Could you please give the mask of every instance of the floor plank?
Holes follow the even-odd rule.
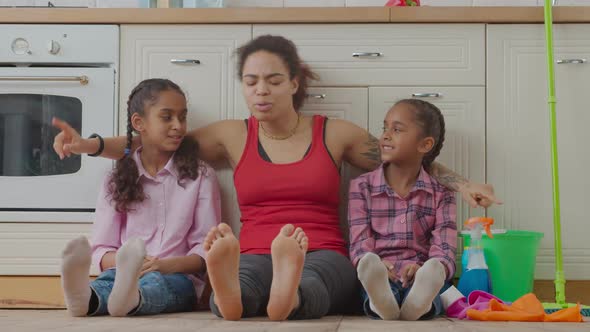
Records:
[[[237,322],[225,321],[218,318],[209,312],[202,312],[167,314],[152,316],[118,318],[105,316],[97,317],[74,318],[67,315],[66,311],[62,310],[0,310],[0,325],[2,331],[35,332],[43,331],[56,332],[94,332],[111,331],[142,332],[157,331],[192,332],[196,331],[215,332],[242,331],[251,332],[283,332],[287,331],[304,332],[350,332],[354,331],[371,332],[385,331],[398,332],[438,332],[442,331],[481,332],[515,331],[530,332],[559,332],[590,331],[590,322],[574,324],[570,323],[533,323],[460,321],[442,318],[421,322],[379,321],[360,316],[329,316],[316,320],[276,322],[271,322],[264,318],[257,318],[247,319]]]

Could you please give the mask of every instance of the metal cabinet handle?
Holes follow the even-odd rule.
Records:
[[[443,96],[442,93],[414,93],[413,92],[412,97],[417,98],[428,98],[430,97],[435,98],[439,98]]]
[[[201,64],[200,60],[194,59],[172,59],[169,61],[173,64],[192,64],[196,65]]]
[[[82,85],[87,85],[89,82],[89,77],[82,75],[84,76],[0,76],[0,81],[54,81],[67,82],[69,81],[78,82]]]
[[[354,52],[353,54],[352,52],[352,57],[360,58],[361,57],[379,57],[383,56],[383,53],[379,52]]]
[[[587,62],[587,60],[585,59],[559,59],[558,61],[557,59],[557,64],[582,64]]]
[[[326,94],[307,94],[306,97],[309,98],[320,99],[324,99],[326,98]]]

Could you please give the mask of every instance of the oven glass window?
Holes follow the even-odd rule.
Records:
[[[53,139],[60,131],[50,124],[53,117],[61,118],[71,124],[77,131],[81,133],[82,115],[82,105],[79,99],[70,97],[36,94],[0,94],[0,176],[23,176],[27,177],[69,174],[77,172],[81,166],[81,158],[78,154],[61,161],[53,149]]]

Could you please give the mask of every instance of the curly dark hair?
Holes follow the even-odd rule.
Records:
[[[237,50],[238,60],[238,79],[242,79],[244,65],[247,59],[250,55],[259,51],[265,51],[276,55],[281,58],[289,70],[290,79],[297,79],[299,86],[297,91],[293,96],[293,105],[295,110],[299,110],[303,105],[307,96],[307,90],[310,80],[319,80],[318,76],[312,71],[308,65],[303,62],[298,53],[296,46],[292,41],[281,36],[266,35],[262,35],[242,46]]]
[[[435,143],[433,147],[424,157],[422,163],[423,167],[427,170],[429,170],[436,157],[438,156],[442,148],[445,137],[445,124],[444,117],[440,109],[431,103],[420,99],[404,99],[399,101],[393,106],[400,104],[404,104],[413,108],[415,112],[415,116],[417,121],[422,128],[424,137],[432,137],[435,139]]]
[[[176,91],[184,97],[185,95],[178,85],[169,80],[157,78],[155,79],[148,79],[141,82],[132,90],[127,103],[127,142],[125,155],[122,159],[118,160],[110,178],[109,187],[109,193],[117,211],[122,212],[130,211],[132,203],[141,202],[146,199],[142,186],[137,180],[139,176],[139,172],[136,163],[132,157],[131,150],[134,129],[131,122],[131,118],[134,113],[144,116],[146,106],[156,103],[160,93],[164,91],[171,90]],[[174,156],[174,162],[179,174],[179,181],[186,178],[194,180],[198,177],[201,164],[198,157],[198,142],[191,137],[185,136]]]

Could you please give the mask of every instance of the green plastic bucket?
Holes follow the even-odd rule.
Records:
[[[522,296],[533,291],[534,276],[537,252],[543,233],[527,231],[520,231],[512,230],[505,233],[499,233],[493,234],[494,238],[490,240],[484,232],[482,239],[482,245],[484,249],[485,258],[490,272],[492,285],[492,294],[507,302],[512,302]],[[469,234],[461,234],[464,240],[465,247],[469,246],[470,240]]]

